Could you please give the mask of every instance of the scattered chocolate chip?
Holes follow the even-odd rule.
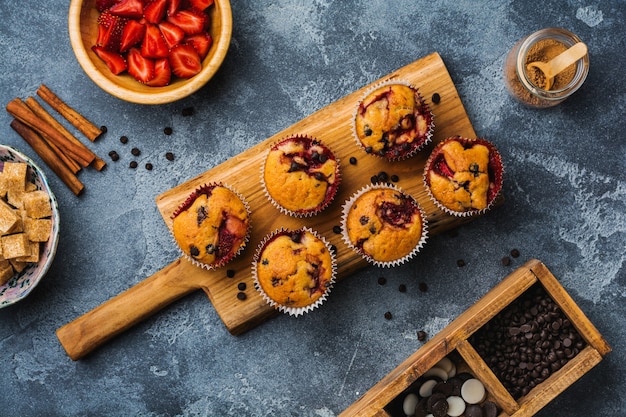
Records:
[[[382,171],[377,174],[378,183],[379,182],[384,183],[388,182],[389,178],[388,174],[384,171]]]
[[[194,108],[192,107],[186,107],[182,109],[182,116],[186,116],[184,117],[190,116],[194,114]]]
[[[378,176],[376,175],[372,175],[374,176],[371,176],[370,180],[372,184],[377,184],[379,180],[378,181]]]
[[[513,258],[516,258],[520,256],[520,254],[519,250],[515,249],[512,249],[510,253]]]
[[[425,331],[421,330],[420,329],[417,333],[417,339],[422,342],[426,340],[427,335]]]
[[[399,181],[399,176],[394,174],[390,176],[390,178],[393,183],[394,181],[394,183]]]
[[[403,293],[406,292],[407,288],[405,284],[400,284],[398,290]]]
[[[462,259],[458,259],[456,262],[457,266],[460,267],[464,267],[466,264],[464,260]]]
[[[371,153],[373,152],[373,148],[370,146],[369,146],[365,148],[365,150],[367,153]]]
[[[239,285],[237,286],[240,291],[244,291],[247,287],[246,283],[245,282],[241,282],[237,284]]]
[[[135,147],[136,148],[132,148],[131,153],[134,156],[139,156],[141,152],[140,151],[139,149]]]
[[[163,131],[165,135],[171,135],[173,131],[174,130],[170,127],[165,127]]]
[[[245,293],[240,291],[240,292],[237,293],[237,297],[238,299],[244,301],[242,300],[246,300],[247,297]]]
[[[387,281],[385,277],[379,277],[377,281],[379,285],[385,285]]]
[[[120,141],[123,145],[124,144],[128,143],[128,139],[129,140],[127,136],[122,136],[120,137]]]
[[[175,158],[174,154],[171,152],[167,152],[165,155],[166,159],[170,161],[173,161]]]
[[[110,151],[109,154],[110,158],[114,161],[118,161],[119,160],[119,156],[117,152],[115,151]]]
[[[384,315],[385,319],[390,320],[392,319],[392,313],[388,311],[384,313]]]
[[[438,104],[439,103],[441,98],[439,94],[438,93],[434,93],[431,99],[434,104]]]
[[[226,272],[227,277],[229,278],[233,278],[235,275],[235,270],[231,269],[228,269]]]
[[[150,171],[153,169],[153,164],[148,162],[148,163],[145,164],[145,168]]]
[[[138,164],[136,161],[131,161],[129,165],[129,167],[133,169],[137,168]]]
[[[511,264],[511,260],[508,256],[504,256],[501,260],[502,265],[505,266],[509,266]]]
[[[424,282],[420,282],[418,287],[421,292],[426,292],[428,291],[428,287],[426,283]]]
[[[349,159],[349,163],[352,165],[356,165],[357,163],[357,158],[353,157],[350,157]]]
[[[341,234],[342,232],[341,226],[337,225],[333,226],[333,232],[336,234]]]
[[[108,129],[107,126],[103,125],[100,128],[101,132],[103,133],[107,133]]]

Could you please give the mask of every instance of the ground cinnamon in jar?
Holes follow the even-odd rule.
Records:
[[[525,60],[525,66],[532,62],[548,62],[569,48],[563,43],[553,39],[543,39],[534,44],[529,50]],[[576,64],[572,64],[554,77],[551,90],[559,90],[567,86],[573,79],[576,72]],[[539,88],[544,89],[546,83],[546,79],[543,72],[534,67],[527,68],[527,72],[532,84]]]

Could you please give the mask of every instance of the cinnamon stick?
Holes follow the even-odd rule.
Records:
[[[34,113],[52,126],[69,139],[74,138],[72,134],[68,131],[59,123],[32,97],[28,97],[25,101],[25,103]],[[63,161],[74,174],[80,171],[81,167],[80,165],[68,156],[45,134],[41,135],[55,152],[59,158],[63,160]]]
[[[45,101],[56,111],[69,121],[69,122],[86,136],[89,140],[94,141],[102,134],[102,130],[92,123],[78,112],[72,108],[56,95],[46,86],[42,84],[37,91],[37,94]]]
[[[68,187],[77,196],[83,191],[84,186],[80,181],[59,158],[57,158],[55,153],[39,134],[27,125],[14,118],[10,125],[33,149],[55,173]]]
[[[69,140],[73,142],[78,146],[84,146],[79,140],[60,123],[33,97],[28,97],[25,101],[26,105],[38,116],[51,125]],[[99,171],[103,169],[106,164],[103,160],[99,158],[96,154],[89,150],[93,155],[94,159],[92,165]]]
[[[95,158],[92,152],[83,145],[79,146],[71,141],[61,134],[52,126],[40,118],[19,98],[16,98],[7,104],[6,109],[12,116],[39,133],[44,134],[51,140],[69,156],[84,167],[88,166]]]

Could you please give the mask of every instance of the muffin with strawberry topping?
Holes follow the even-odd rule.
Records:
[[[330,149],[318,140],[307,136],[296,135],[285,138],[272,146],[269,150],[262,168],[262,182],[267,196],[272,203],[284,213],[298,217],[310,216],[318,213],[325,209],[334,199],[340,183],[339,162]]]
[[[470,139],[457,136],[449,138],[439,143],[433,150],[425,166],[424,173],[424,183],[432,199],[439,208],[450,214],[458,216],[467,216],[482,213],[489,209],[502,189],[503,166],[500,155],[493,144],[483,139]]]
[[[249,209],[242,197],[228,187],[222,184],[211,184],[198,187],[172,215],[172,232],[175,240],[183,254],[195,264],[206,269],[214,269],[222,266],[238,255],[247,243],[249,232]]]
[[[431,140],[433,127],[433,116],[428,106],[419,94],[418,90],[407,84],[395,82],[381,85],[368,92],[358,105],[354,119],[354,134],[358,144],[368,153],[391,160],[399,160],[412,156],[424,147]]]
[[[308,312],[321,305],[325,300],[334,282],[336,270],[335,259],[328,242],[311,229],[304,227],[297,230],[280,229],[268,235],[258,248],[253,261],[253,274],[255,286],[262,296],[268,303],[282,312],[297,316]]]
[[[363,188],[355,193],[343,206],[342,231],[344,242],[368,261],[376,265],[386,267],[398,265],[408,260],[418,252],[426,241],[427,233],[427,224],[424,213],[414,198],[392,185],[371,185]]]

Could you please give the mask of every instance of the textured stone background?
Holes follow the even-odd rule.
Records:
[[[33,95],[42,82],[96,123],[107,125],[110,131],[91,148],[104,158],[114,148],[123,158],[100,172],[88,170],[80,174],[87,191],[78,199],[46,167],[63,219],[57,257],[47,277],[25,301],[0,311],[0,404],[14,416],[336,416],[419,347],[416,330],[436,334],[526,259],[538,258],[547,265],[615,350],[606,359],[540,412],[539,416],[625,416],[626,261],[626,93],[624,77],[626,65],[626,1],[525,1],[322,0],[232,1],[234,27],[231,45],[222,69],[199,93],[177,103],[150,107],[123,102],[98,89],[76,64],[67,33],[67,1],[13,1],[0,1],[0,103]],[[192,294],[125,333],[80,362],[70,361],[56,338],[54,331],[169,264],[178,256],[153,200],[158,194],[209,169],[362,86],[436,50],[442,55],[477,132],[498,145],[506,165],[505,205],[450,235],[433,237],[414,261],[392,270],[367,269],[339,283],[323,308],[302,318],[279,317],[239,337],[230,336],[202,291]],[[553,109],[535,110],[522,107],[507,96],[500,71],[505,54],[520,37],[551,25],[566,28],[579,35],[590,47],[591,69],[586,83],[570,100]],[[9,126],[10,116],[0,112],[0,143],[12,145],[41,162]],[[129,170],[130,146],[140,147],[139,169]],[[522,254],[507,268],[499,260],[516,247]],[[182,118],[181,108],[193,106],[197,114]],[[428,293],[419,293],[418,281],[428,283]],[[131,142],[124,148],[117,138],[126,134]],[[170,163],[163,156],[172,150],[178,158]],[[409,285],[406,294],[397,291],[400,282]],[[379,275],[388,278],[387,286],[377,285]],[[165,126],[174,128],[171,137],[162,134]],[[152,172],[142,168],[147,161],[154,164]],[[385,311],[393,312],[393,320],[382,318]],[[459,269],[456,260],[463,259],[467,265]]]

